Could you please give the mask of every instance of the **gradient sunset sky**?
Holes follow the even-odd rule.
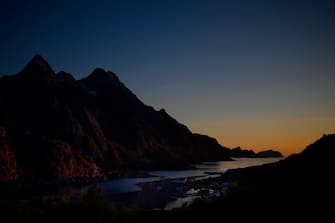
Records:
[[[64,70],[74,75],[77,79],[86,76],[97,66],[115,72],[119,77],[141,100],[157,109],[164,108],[175,118],[189,127],[192,131],[213,136],[223,145],[230,147],[240,146],[247,149],[261,150],[271,148],[279,150],[286,155],[298,152],[325,133],[335,133],[335,2],[320,0],[311,1],[279,0],[248,1],[184,0],[93,1],[46,0],[42,1],[10,0],[1,0],[0,5],[0,74],[15,74],[25,65],[30,58],[39,53],[49,62],[56,72]]]

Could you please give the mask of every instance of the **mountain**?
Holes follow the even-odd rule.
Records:
[[[257,153],[252,150],[244,149],[240,149],[242,148],[239,147],[229,150],[226,151],[229,156],[232,157],[241,157],[256,158],[260,158],[279,157],[283,157],[283,155],[278,151],[272,150],[272,149],[261,151]]]
[[[283,157],[283,156],[279,151],[275,151],[271,149],[267,150],[261,151],[256,154],[257,157],[265,157],[263,158],[270,157]]]
[[[62,71],[56,74],[48,63],[40,55],[36,55],[18,74],[0,77],[0,120],[1,132],[0,136],[1,176],[7,179],[68,177],[72,176],[85,177],[96,177],[108,172],[112,169],[123,167],[128,168],[145,167],[156,168],[184,166],[193,162],[223,160],[229,159],[225,148],[218,144],[216,140],[207,136],[192,133],[187,127],[173,118],[163,109],[157,111],[153,108],[144,104],[141,100],[124,85],[114,73],[97,68],[87,77],[80,80],[75,80],[72,75]]]
[[[229,152],[230,157],[256,157],[256,153],[252,150],[244,149],[242,149],[239,147],[235,148],[234,148],[230,151]]]

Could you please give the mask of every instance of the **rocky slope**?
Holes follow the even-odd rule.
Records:
[[[51,140],[44,137],[25,132],[25,133],[13,131],[9,131],[1,126],[0,131],[0,181],[10,181],[18,178],[23,178],[26,180],[32,181],[43,179],[57,179],[71,177],[98,177],[102,176],[102,172],[92,159],[75,150],[67,143],[57,140]]]
[[[0,181],[15,180],[17,176],[16,159],[15,153],[12,147],[8,138],[6,130],[4,128],[0,127]]]

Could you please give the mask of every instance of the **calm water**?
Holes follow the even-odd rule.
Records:
[[[155,177],[143,178],[125,178],[115,179],[103,182],[98,183],[98,185],[101,189],[104,195],[108,196],[108,195],[121,193],[134,192],[142,190],[137,184],[139,183],[157,181],[165,179],[174,179],[181,183],[188,177],[199,177],[196,179],[202,179],[208,177],[214,177],[220,175],[207,174],[210,172],[218,172],[223,173],[230,169],[242,168],[270,163],[280,160],[280,158],[232,158],[235,160],[233,161],[206,162],[197,165],[197,170],[158,171],[154,171],[148,172]],[[79,195],[84,193],[88,190],[86,186],[70,186],[63,188],[67,193],[74,195]]]
[[[211,177],[218,177],[221,175],[212,173],[223,173],[230,169],[244,168],[254,166],[266,164],[275,162],[280,160],[282,158],[234,158],[233,157],[234,161],[205,162],[196,166],[197,170],[168,171],[154,171],[149,173],[153,175],[166,178],[175,179],[181,183],[188,177],[193,177],[197,180],[205,179]],[[190,205],[198,197],[197,193],[200,190],[198,189],[191,188],[185,195],[169,202],[164,205],[164,210],[172,210],[172,209]],[[220,196],[220,193],[218,191],[214,191],[209,188],[207,188],[213,196]]]
[[[139,178],[120,178],[96,183],[102,192],[105,199],[121,203],[127,206],[151,209],[157,208],[162,209],[169,210],[191,204],[197,198],[201,196],[218,197],[228,185],[227,181],[218,183],[215,179],[204,181],[198,181],[203,179],[219,177],[223,173],[230,169],[242,168],[270,163],[278,161],[282,158],[234,158],[234,161],[205,162],[198,164],[194,170],[156,171],[147,172],[153,177]],[[80,196],[86,194],[89,186],[88,184],[79,184],[43,184],[36,186],[23,188],[21,192],[23,196],[40,195],[67,195]],[[220,185],[218,188],[216,185]],[[141,185],[138,184],[145,183]]]
[[[101,190],[105,198],[120,202],[126,205],[152,209],[155,208],[169,210],[191,204],[195,199],[199,197],[199,192],[203,190],[207,191],[212,196],[220,195],[220,191],[216,191],[210,188],[187,186],[186,179],[190,177],[196,181],[202,179],[216,177],[230,169],[242,168],[276,162],[282,158],[232,158],[235,160],[233,161],[205,162],[197,165],[195,170],[152,171],[148,173],[154,177],[138,178],[120,178],[97,183]],[[87,192],[88,186],[86,185],[73,185],[69,184],[56,189],[56,194],[65,194],[77,196],[81,196]],[[164,190],[160,185],[164,183],[166,179],[173,183],[171,188]],[[145,190],[138,186],[139,183],[149,183]],[[128,193],[130,192],[138,192],[136,193]]]
[[[282,158],[233,158],[234,161],[228,161],[210,162],[206,162],[196,165],[197,170],[189,170],[167,171],[155,171],[149,172],[151,175],[161,177],[173,179],[179,178],[196,177],[201,177],[212,176],[207,173],[210,172],[214,172],[223,173],[230,169],[242,168],[259,165],[275,162],[280,160]]]

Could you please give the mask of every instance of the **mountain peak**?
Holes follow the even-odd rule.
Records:
[[[45,59],[39,54],[37,54],[30,60],[33,61],[47,63]]]
[[[54,72],[49,64],[40,54],[36,54],[30,61],[26,66],[24,69],[25,71],[28,68],[34,68],[40,70],[38,71],[49,72],[55,73]]]
[[[94,73],[99,74],[106,73],[106,72],[103,68],[97,67],[97,69],[96,67],[92,73],[93,75]]]
[[[54,79],[55,79],[55,73],[52,69],[51,67],[48,63],[41,55],[37,54],[31,59],[20,73],[21,76],[24,76],[35,81],[39,81],[44,80],[48,82]]]
[[[94,71],[88,76],[92,79],[100,80],[105,81],[115,81],[119,82],[119,80],[115,73],[114,73],[110,71],[105,71],[104,69],[100,68],[95,68]]]

